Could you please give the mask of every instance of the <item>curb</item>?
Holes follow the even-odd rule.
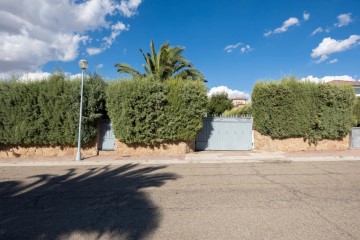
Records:
[[[360,161],[360,157],[341,157],[337,156],[331,157],[307,157],[307,158],[276,156],[263,158],[226,156],[228,157],[221,156],[213,157],[206,156],[207,158],[202,157],[200,158],[189,158],[185,157],[185,160],[164,159],[160,160],[141,160],[137,159],[117,160],[111,160],[89,161],[84,160],[82,161],[50,161],[38,162],[34,161],[30,162],[29,161],[19,162],[12,162],[0,163],[0,167],[9,167],[44,166],[98,166],[109,165],[116,166],[129,164],[150,165],[161,165],[184,164],[209,164],[246,163],[280,163],[303,162],[326,162],[349,161]]]

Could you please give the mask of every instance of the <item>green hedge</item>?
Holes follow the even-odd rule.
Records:
[[[315,142],[324,139],[340,139],[347,135],[351,129],[353,122],[352,116],[354,103],[354,94],[351,86],[328,84],[319,84],[308,82],[300,82],[293,78],[286,78],[279,82],[259,82],[255,84],[252,96],[252,103],[254,122],[256,129],[263,134],[276,138],[303,137],[311,142]]]
[[[354,121],[355,119],[354,123],[354,126],[360,127],[360,97],[356,97],[356,99],[354,109]]]
[[[79,79],[71,80],[67,79],[63,73],[58,72],[51,75],[49,79],[45,80],[23,83],[18,81],[0,82],[0,143],[5,144],[31,144],[54,145],[77,145],[80,98],[80,86],[81,82]],[[84,99],[83,112],[82,143],[90,143],[96,137],[96,128],[97,120],[101,115],[105,113],[105,83],[100,76],[95,74],[86,79],[84,83]]]
[[[118,139],[126,143],[138,143],[153,144],[169,140],[175,141],[180,140],[190,140],[195,138],[203,123],[203,117],[206,111],[206,89],[203,82],[198,81],[176,80],[170,80],[163,82],[156,82],[145,79],[130,79],[111,82],[107,90],[107,110],[113,125],[113,129],[115,134]]]

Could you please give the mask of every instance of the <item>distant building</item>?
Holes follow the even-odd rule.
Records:
[[[337,80],[333,80],[328,83],[335,84],[344,84],[351,85],[353,88],[356,96],[359,97],[360,97],[360,81],[351,81]]]
[[[248,99],[244,98],[233,98],[232,100],[233,108],[237,108],[247,105],[247,103]]]

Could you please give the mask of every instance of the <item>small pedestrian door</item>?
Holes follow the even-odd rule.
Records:
[[[253,150],[253,140],[252,125],[253,119],[250,117],[205,117],[204,120],[204,124],[203,128],[196,138],[196,144],[195,146],[196,150]]]
[[[111,122],[109,119],[105,119],[100,122],[100,129],[99,146],[99,150],[103,150],[112,151],[115,149],[115,136],[112,130],[112,127]]]
[[[351,147],[354,148],[360,148],[360,128],[358,127],[354,127],[353,129],[352,127],[351,138]]]

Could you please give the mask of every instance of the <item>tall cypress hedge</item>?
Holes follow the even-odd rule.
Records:
[[[360,127],[360,97],[356,97],[354,109],[354,113],[353,113],[355,121],[354,126]]]
[[[286,78],[279,82],[259,82],[255,84],[252,96],[252,101],[254,124],[257,130],[263,134],[276,138],[303,137],[311,142],[315,142],[324,139],[341,139],[349,133],[353,124],[353,115],[352,117],[355,96],[351,86],[327,84],[319,84],[308,82],[300,82],[293,78]]]
[[[47,80],[38,81],[26,83],[16,81],[4,82],[0,82],[0,143],[5,144],[31,144],[54,145],[77,145],[80,98],[80,79],[70,80],[61,72],[56,72]],[[101,77],[95,74],[85,79],[84,86],[83,122],[82,129],[82,143],[90,143],[96,137],[96,128],[97,120],[101,115],[105,113],[105,83]]]
[[[145,78],[143,79],[136,79],[115,81],[110,83],[107,90],[107,110],[113,125],[113,129],[115,134],[118,139],[126,143],[138,143],[153,144],[169,140],[173,141],[182,140],[190,140],[195,138],[203,123],[203,117],[206,111],[206,104],[207,100],[205,87],[202,81],[176,80],[170,80],[163,82],[151,81]]]

